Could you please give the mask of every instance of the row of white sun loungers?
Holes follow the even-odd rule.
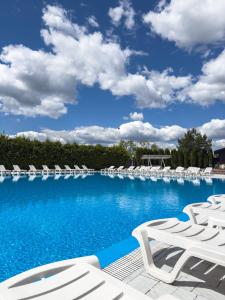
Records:
[[[177,167],[176,169],[172,170],[170,166],[165,166],[167,167],[162,168],[159,166],[140,166],[134,167],[136,166],[131,166],[127,168],[124,168],[124,166],[119,166],[121,167],[116,168],[113,166],[108,167],[110,168],[103,169],[102,168],[101,173],[112,174],[127,174],[144,175],[149,176],[147,175],[168,176],[204,176],[211,175],[212,171],[212,167],[208,167],[203,170],[199,168],[195,167],[190,167],[185,170],[183,167]]]
[[[197,203],[186,206],[183,211],[189,216],[190,220],[185,222],[183,222],[175,218],[156,220],[144,223],[135,229],[132,234],[138,241],[140,245],[145,268],[148,274],[167,283],[173,283],[176,279],[184,265],[190,257],[194,257],[203,260],[225,267],[225,194],[220,195],[214,195],[208,198],[208,202]],[[154,240],[183,249],[184,251],[176,263],[171,272],[167,272],[156,266],[152,254],[150,240]]]
[[[38,169],[33,165],[29,165],[29,170],[25,170],[21,169],[18,165],[13,165],[13,169],[11,170],[7,170],[4,165],[0,165],[0,176],[9,175],[21,175],[26,174],[30,175],[45,174],[68,174],[79,173],[94,172],[94,169],[90,169],[88,168],[84,165],[83,164],[81,169],[78,165],[74,165],[74,168],[70,168],[67,164],[63,170],[59,165],[55,165],[55,167],[54,169],[50,169],[47,165],[42,165],[42,169]]]
[[[135,229],[132,234],[139,242],[143,258],[144,266],[147,273],[154,277],[167,283],[173,283],[176,279],[185,263],[192,257],[197,258],[225,267],[225,194],[221,195],[214,195],[208,198],[208,202],[193,204],[186,206],[184,210],[190,218],[190,221],[183,222],[175,218],[155,220],[142,224]],[[0,298],[5,300],[28,299],[38,298],[44,300],[79,299],[96,300],[103,299],[107,300],[116,299],[132,300],[152,299],[101,270],[97,257],[93,256],[80,258],[71,259],[42,266],[25,272],[0,283]],[[183,249],[183,251],[172,270],[168,272],[155,265],[151,248],[152,246],[151,240],[154,240]],[[174,300],[178,298],[171,295],[164,295],[157,300]]]

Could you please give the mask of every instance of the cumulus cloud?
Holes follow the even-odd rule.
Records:
[[[223,119],[212,119],[212,120],[206,123],[199,127],[199,129],[202,134],[206,134],[209,138],[217,139],[221,138],[225,138],[225,120]]]
[[[148,141],[151,143],[156,143],[163,148],[167,147],[172,148],[176,146],[177,139],[184,135],[188,128],[185,128],[178,125],[155,127],[150,122],[136,121],[133,121],[121,124],[119,128],[96,126],[89,126],[77,127],[72,130],[63,130],[59,131],[47,129],[44,129],[39,132],[33,131],[19,132],[15,135],[10,137],[23,136],[32,140],[37,140],[44,141],[47,139],[53,141],[59,141],[63,143],[96,144],[111,145],[119,143],[122,140],[132,140],[138,143],[144,141]],[[225,120],[221,119],[214,119],[198,127],[198,129],[202,134],[205,134],[212,139],[214,149],[225,147]]]
[[[96,16],[90,16],[88,19],[88,23],[93,27],[98,28],[99,26],[99,25],[95,17]]]
[[[122,19],[124,19],[124,24],[127,29],[130,30],[135,26],[135,12],[130,1],[128,0],[120,0],[118,6],[113,8],[110,8],[108,13],[110,17],[112,22],[115,26],[119,26],[121,23]]]
[[[225,20],[224,16],[225,6],[225,0],[216,0],[218,1],[210,0],[201,1],[195,0],[187,0],[183,1],[177,0],[172,0],[168,3],[167,1],[159,1],[160,5],[158,5],[156,11],[151,11],[144,15],[144,22],[150,25],[151,30],[164,38],[174,42],[180,47],[187,48],[191,48],[198,45],[221,44],[225,41]]]
[[[217,100],[225,101],[225,49],[222,53],[215,58],[210,60],[203,65],[202,69],[202,73],[199,77],[196,83],[192,85],[188,91],[188,96],[196,103],[201,103],[201,105],[206,105],[213,104]]]
[[[134,113],[129,113],[129,116],[126,116],[122,119],[127,120],[131,119],[129,120],[135,120],[133,121],[137,120],[141,121],[145,118],[144,117],[143,113],[133,112]]]
[[[182,101],[181,91],[191,83],[191,76],[175,77],[169,69],[162,72],[144,70],[140,73],[133,74],[128,72],[129,59],[133,55],[141,54],[128,48],[122,49],[118,43],[108,40],[99,32],[89,33],[85,27],[72,23],[66,11],[62,7],[48,5],[43,11],[44,29],[41,30],[41,35],[45,44],[49,47],[50,51],[34,50],[22,45],[10,45],[3,48],[0,54],[0,111],[13,114],[31,116],[41,115],[56,118],[67,112],[67,104],[76,104],[76,86],[81,84],[92,87],[97,84],[102,90],[110,90],[114,96],[133,96],[136,100],[138,107],[152,108],[157,107],[163,107],[175,101]]]
[[[213,148],[216,149],[225,148],[225,139],[220,139],[222,140],[217,140],[213,141]]]
[[[159,128],[154,127],[148,122],[137,121],[133,121],[122,124],[119,128],[107,128],[99,126],[94,126],[78,127],[73,130],[65,130],[57,131],[48,129],[44,129],[40,132],[30,131],[17,133],[15,136],[24,136],[32,140],[36,139],[42,141],[48,139],[54,141],[59,141],[63,143],[74,143],[74,142],[82,144],[99,144],[97,143],[108,145],[119,143],[120,140],[133,140],[137,142],[145,141],[149,141],[153,143],[157,142],[162,145],[168,145],[172,146],[177,139],[179,137],[185,133],[186,129],[181,127],[177,125],[170,126],[166,126]]]

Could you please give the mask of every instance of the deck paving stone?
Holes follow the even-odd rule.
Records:
[[[140,247],[129,254],[113,263],[104,270],[113,276],[123,281],[149,296],[149,297],[156,298],[166,293],[175,295],[182,300],[225,300],[225,268],[220,266],[216,266],[211,263],[194,258],[190,259],[184,267],[176,281],[172,284],[167,284],[157,279],[146,273],[143,264]],[[180,248],[174,247],[170,247],[167,245],[160,243],[161,244],[154,243],[152,250],[156,264],[163,269],[167,271],[171,270],[182,253]]]

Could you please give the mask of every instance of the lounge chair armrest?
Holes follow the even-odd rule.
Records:
[[[220,228],[225,227],[225,220],[222,218],[213,217],[209,217],[208,224],[208,226],[214,228],[212,227],[216,227]]]
[[[176,297],[172,295],[167,294],[162,296],[161,296],[155,300],[181,300]]]
[[[3,284],[9,288],[15,286],[23,285],[31,283],[56,274],[79,262],[87,263],[97,268],[101,268],[100,267],[99,261],[97,257],[93,255],[94,256],[89,256],[76,258],[52,263],[48,264],[38,267],[32,269],[24,272],[9,279],[5,281],[1,284],[0,282],[0,290],[2,285],[2,284]]]

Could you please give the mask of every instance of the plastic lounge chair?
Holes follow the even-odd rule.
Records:
[[[11,170],[7,170],[4,165],[0,165],[0,173],[1,177],[3,175],[10,175],[11,174]]]
[[[101,168],[101,172],[106,173],[111,171],[116,167],[114,166],[110,166],[110,167],[102,169]]]
[[[94,172],[94,169],[89,168],[85,165],[82,165],[83,170],[87,172]]]
[[[204,176],[208,176],[212,174],[212,169],[213,171],[212,167],[206,167],[205,170],[201,171],[201,175]]]
[[[171,173],[176,176],[180,176],[184,175],[184,168],[180,166],[178,166],[175,170],[171,170]]]
[[[83,173],[85,171],[78,166],[79,165],[74,165],[74,167],[76,171],[76,172]]]
[[[129,174],[131,172],[135,169],[135,166],[131,166],[127,168],[122,170],[122,173]]]
[[[182,222],[175,218],[170,219],[164,219],[147,222],[135,229],[132,234],[139,242],[141,248],[145,269],[150,275],[167,283],[173,283],[176,279],[184,265],[190,257],[194,257],[208,261],[225,267],[225,231],[214,228],[210,228],[206,226],[197,225],[190,222]],[[154,262],[151,250],[151,244],[148,240],[155,240],[184,249],[183,253],[178,260],[170,273],[157,267]],[[225,221],[223,221],[224,227],[225,225]]]
[[[47,165],[42,165],[43,170],[43,174],[54,174],[55,172],[55,170],[53,169],[49,169]]]
[[[42,170],[36,169],[37,168],[33,165],[29,165],[29,169],[27,173],[29,175],[31,175],[42,174]]]
[[[72,174],[77,171],[75,170],[77,169],[72,169],[68,166],[70,165],[65,165],[65,169],[67,173]]]
[[[170,174],[170,171],[171,167],[169,166],[164,167],[162,170],[159,171],[161,175],[165,176]]]
[[[123,172],[124,166],[121,166],[114,170],[115,173],[120,173],[122,170]]]
[[[66,170],[61,168],[59,165],[55,165],[55,174],[62,174],[66,173]]]
[[[212,195],[208,197],[207,201],[211,202],[212,203],[216,203],[214,204],[218,203],[222,203],[221,202],[225,203],[225,194],[219,194],[217,195]]]
[[[93,256],[67,260],[46,265],[25,272],[0,283],[0,297],[5,300],[28,299],[59,300],[65,299],[68,300],[84,299],[97,300],[104,299],[143,300],[152,299],[147,296],[99,269],[99,263],[97,257]],[[159,298],[161,300],[168,300],[177,299],[172,296],[166,295]]]
[[[27,170],[25,170],[19,169],[21,168],[17,165],[13,165],[13,171],[12,169],[11,174],[16,175],[23,174],[27,174]]]
[[[182,211],[188,215],[190,220],[192,224],[208,225],[211,218],[220,220],[221,219],[225,220],[225,203],[213,204],[208,202],[205,202],[201,203],[194,203],[186,206]]]

